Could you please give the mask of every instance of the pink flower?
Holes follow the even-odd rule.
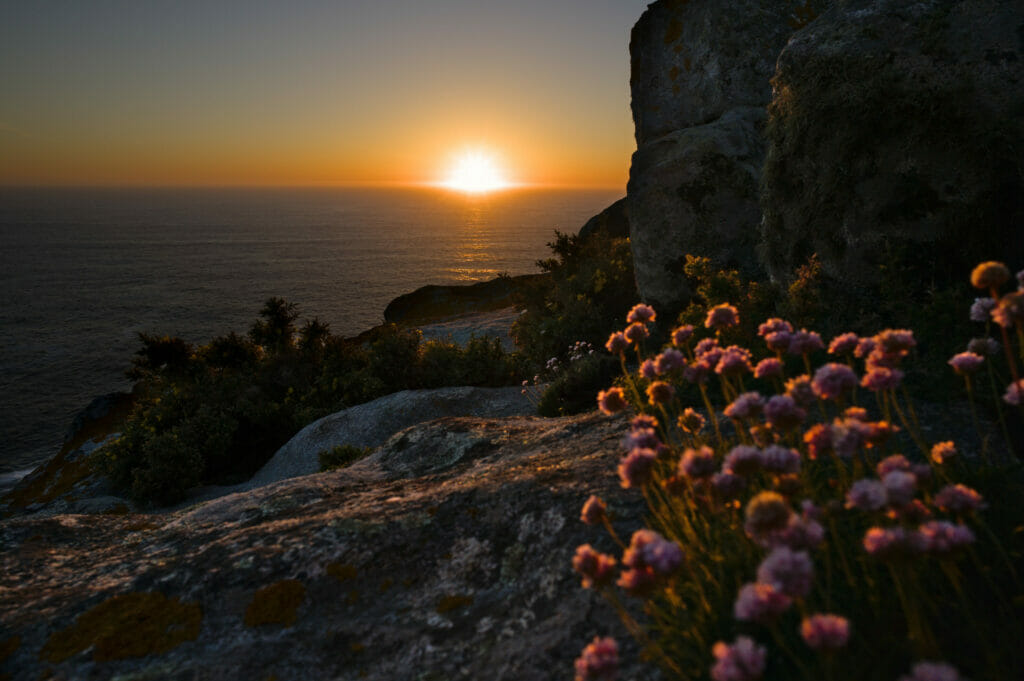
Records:
[[[716,363],[720,356],[721,350],[717,338],[705,338],[697,343],[693,350],[696,357],[701,358],[708,356],[713,356],[712,363]]]
[[[935,505],[944,511],[955,512],[974,511],[984,507],[983,497],[975,490],[962,484],[948,485],[938,492],[934,499]]]
[[[758,335],[764,337],[776,332],[793,333],[793,327],[789,322],[779,318],[770,318],[758,326]]]
[[[804,433],[803,440],[808,448],[808,454],[811,459],[816,459],[832,449],[832,428],[827,424],[816,424]]]
[[[848,365],[836,363],[829,363],[819,368],[815,373],[812,386],[814,393],[823,399],[836,400],[857,386],[857,377]]]
[[[859,358],[867,357],[869,354],[875,350],[877,344],[874,338],[861,338],[857,346],[854,351],[854,355]]]
[[[912,667],[911,674],[900,677],[900,681],[965,681],[954,667],[944,662],[919,662]]]
[[[1009,385],[1006,392],[1003,397],[1003,400],[1007,403],[1015,406],[1024,403],[1024,378],[1018,381]]]
[[[623,571],[616,583],[619,586],[631,596],[642,597],[650,594],[659,583],[659,579],[651,567],[641,567]]]
[[[664,350],[656,359],[655,364],[656,372],[660,375],[678,369],[685,367],[686,363],[685,359],[682,353],[672,348]]]
[[[721,355],[715,369],[716,373],[726,376],[734,376],[753,371],[750,361],[751,356],[750,352],[743,348],[736,346],[730,346],[722,351]]]
[[[875,336],[875,341],[883,350],[887,354],[897,354],[904,355],[916,346],[916,340],[914,339],[912,330],[904,329],[886,329]]]
[[[866,422],[868,418],[868,412],[862,407],[851,406],[846,408],[843,412],[843,416],[847,419],[851,419],[857,421]]]
[[[804,597],[809,594],[812,585],[813,573],[813,564],[808,553],[804,551],[794,551],[784,546],[778,546],[771,551],[757,569],[757,582],[767,583],[772,585],[783,593],[793,597]]]
[[[675,394],[675,389],[668,383],[661,381],[655,381],[649,385],[646,391],[650,405],[664,404],[672,400]]]
[[[754,369],[754,374],[756,378],[760,379],[781,378],[783,374],[783,366],[780,360],[776,358],[767,358],[760,361]]]
[[[952,441],[946,441],[935,444],[931,450],[931,456],[932,460],[939,464],[943,464],[952,458],[956,456],[957,452],[955,445]]]
[[[783,496],[773,491],[762,491],[749,501],[745,510],[744,531],[757,542],[765,545],[769,545],[768,537],[786,528],[793,513],[791,507]]]
[[[586,646],[575,662],[575,681],[613,681],[617,678],[619,663],[617,642],[611,637],[601,638],[595,637],[592,643]]]
[[[623,332],[613,332],[610,336],[605,345],[606,349],[612,354],[620,354],[629,348],[629,341]]]
[[[956,355],[950,359],[948,363],[958,375],[970,375],[976,372],[980,368],[984,361],[984,357],[970,352],[964,352]]]
[[[583,588],[599,588],[610,584],[614,581],[616,561],[614,557],[598,552],[589,544],[585,544],[578,547],[572,561],[572,567],[583,577],[582,584]]]
[[[879,477],[882,478],[892,471],[911,471],[911,465],[904,455],[894,454],[880,461],[876,466],[876,471]]]
[[[705,327],[718,329],[732,327],[739,324],[739,317],[737,308],[729,304],[721,304],[709,309],[705,323]]]
[[[787,350],[791,355],[806,355],[816,351],[824,349],[824,344],[819,334],[805,329],[802,329],[791,336],[789,346]]]
[[[871,555],[880,558],[886,558],[902,554],[916,553],[924,549],[924,544],[921,537],[918,533],[911,533],[901,527],[884,528],[880,527],[872,527],[866,533],[863,540],[864,549]]]
[[[739,636],[731,646],[719,640],[713,647],[712,652],[716,660],[711,669],[711,676],[714,681],[757,681],[763,675],[766,661],[766,651],[763,647],[756,644],[751,638],[744,636]]]
[[[655,451],[647,448],[638,448],[631,451],[623,458],[618,467],[622,488],[641,487],[650,480],[653,466],[656,460],[657,455]]]
[[[777,617],[792,605],[792,599],[777,590],[771,584],[749,583],[741,587],[734,605],[734,616],[738,621],[766,622]]]
[[[723,470],[737,475],[744,476],[757,472],[761,466],[761,453],[758,448],[747,445],[736,445],[726,456],[723,465]]]
[[[1003,263],[995,261],[990,261],[981,263],[975,267],[971,274],[971,282],[973,286],[982,290],[1001,287],[1010,278],[1010,274],[1009,270]]]
[[[816,402],[816,397],[810,377],[806,374],[803,374],[787,381],[785,385],[786,392],[800,407],[808,407]]]
[[[683,557],[682,549],[674,542],[666,539],[654,530],[642,529],[634,532],[629,546],[623,554],[623,564],[630,568],[651,568],[657,576],[663,577],[671,574],[677,570],[682,563]]]
[[[625,337],[631,344],[637,344],[650,336],[649,332],[646,326],[641,323],[631,323],[623,332]]]
[[[902,506],[910,503],[913,499],[916,489],[916,477],[910,472],[896,470],[888,473],[882,478],[882,483],[885,488],[889,505],[894,506]]]
[[[706,422],[703,416],[688,406],[679,418],[678,423],[679,427],[688,433],[695,434],[699,433],[703,428]]]
[[[697,479],[709,477],[714,474],[716,467],[714,452],[710,447],[702,446],[699,450],[690,448],[686,449],[680,460],[678,468],[679,474],[692,479]]]
[[[599,392],[597,400],[599,409],[606,415],[612,415],[621,411],[625,410],[628,406],[623,390],[618,387],[613,387],[605,391]]]
[[[780,353],[785,352],[789,349],[793,336],[792,332],[782,331],[776,331],[766,334],[764,339],[768,348],[774,352]]]
[[[727,499],[731,499],[736,497],[742,492],[746,485],[746,481],[742,477],[727,471],[714,474],[711,480],[711,485],[720,498]]]
[[[657,418],[653,415],[639,414],[632,419],[630,423],[631,430],[657,429],[659,425]]]
[[[591,495],[582,507],[581,516],[581,521],[586,524],[591,525],[599,525],[606,517],[606,504],[597,496]]]
[[[793,398],[788,395],[774,395],[768,401],[764,409],[766,419],[770,426],[777,430],[784,431],[794,428],[802,423],[806,417],[806,411],[797,405]]]
[[[691,325],[686,325],[676,328],[672,333],[672,341],[675,346],[683,346],[692,335],[694,331],[694,327]]]
[[[849,622],[846,618],[831,614],[817,614],[806,618],[801,622],[800,631],[801,635],[809,647],[815,650],[837,650],[846,646],[849,638]]]
[[[869,370],[863,377],[861,381],[861,385],[871,391],[877,392],[894,389],[899,386],[902,381],[904,375],[902,371],[898,369],[892,369],[881,366],[872,366]]]
[[[760,414],[763,408],[764,404],[763,400],[760,394],[756,392],[748,392],[742,394],[726,407],[724,411],[725,416],[732,419],[741,419],[752,418]]]
[[[626,451],[637,448],[647,448],[657,450],[662,444],[656,432],[653,428],[632,428],[628,434],[623,438],[623,447]]]
[[[636,304],[629,312],[626,319],[627,323],[643,323],[654,322],[656,318],[656,313],[652,307],[644,304]]]
[[[974,338],[967,344],[967,351],[982,356],[993,356],[999,353],[1001,347],[998,341],[992,338]]]
[[[847,494],[847,507],[865,511],[878,511],[886,505],[888,498],[884,485],[879,481],[865,478],[854,482]]]
[[[786,527],[783,530],[765,535],[764,541],[758,541],[759,544],[769,548],[780,545],[787,546],[794,550],[813,550],[823,541],[825,533],[821,524],[814,519],[806,516],[799,516],[795,514],[790,517]]]
[[[860,338],[855,333],[844,333],[834,338],[831,342],[828,348],[828,353],[839,355],[852,354],[860,342]]]
[[[794,474],[800,471],[801,463],[800,454],[796,450],[778,445],[772,444],[761,450],[761,462],[763,469],[771,473],[780,474]]]
[[[984,298],[976,298],[970,309],[970,320],[983,323],[989,321],[991,310],[995,307],[996,301],[989,296]]]
[[[639,371],[640,375],[647,380],[654,380],[658,375],[656,368],[655,361],[651,359],[647,359],[640,364]]]
[[[964,525],[942,520],[924,522],[918,530],[924,550],[930,553],[948,553],[957,549],[971,544],[976,540],[972,531]]]

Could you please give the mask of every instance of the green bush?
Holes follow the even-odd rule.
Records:
[[[322,472],[329,471],[345,467],[369,455],[372,449],[367,447],[361,447],[345,444],[347,445],[338,445],[330,449],[323,450],[318,453],[319,469]]]

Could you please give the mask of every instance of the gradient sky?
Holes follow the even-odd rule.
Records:
[[[472,146],[492,149],[513,181],[595,186],[624,186],[634,142],[629,106],[629,31],[650,0],[344,0],[246,1],[188,0],[14,0],[0,4],[0,184],[287,184],[424,182],[439,180],[455,154]]]

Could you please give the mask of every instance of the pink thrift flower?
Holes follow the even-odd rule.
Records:
[[[734,615],[737,620],[763,623],[772,620],[789,608],[792,603],[792,599],[777,590],[771,584],[749,583],[741,587],[734,605]]]
[[[591,525],[600,525],[606,516],[606,505],[600,498],[595,495],[591,495],[582,507],[581,516],[581,521],[586,524]]]
[[[975,537],[972,531],[964,525],[942,520],[924,522],[918,530],[924,550],[930,553],[947,553],[969,545],[975,541]]]
[[[971,282],[974,287],[984,290],[1000,287],[1010,279],[1010,274],[1009,270],[1003,263],[995,261],[990,261],[981,263],[975,267],[971,274]]]
[[[776,492],[770,491],[762,491],[748,502],[745,512],[744,528],[746,533],[758,543],[767,545],[771,542],[767,539],[776,533],[785,529],[793,515],[793,511],[784,497]]]
[[[778,546],[771,551],[757,569],[757,582],[770,584],[787,595],[797,598],[807,596],[811,590],[813,575],[813,564],[809,555],[806,551],[794,551],[784,546]]]
[[[672,400],[675,394],[675,389],[668,383],[661,381],[655,381],[649,385],[646,391],[650,405],[664,404]]]
[[[618,676],[619,659],[618,654],[618,647],[616,641],[611,637],[601,638],[595,637],[592,643],[585,647],[581,655],[575,662],[575,681],[614,681]]]
[[[716,338],[705,338],[698,342],[694,348],[694,355],[699,358],[714,352],[721,353],[721,348]],[[714,361],[716,362],[720,354],[714,354]]]
[[[862,422],[866,422],[868,418],[868,412],[862,407],[851,406],[846,408],[843,413],[843,415],[846,419],[850,419]]]
[[[794,329],[790,323],[780,318],[770,318],[758,326],[758,336],[765,337],[772,333],[778,332],[793,333]]]
[[[705,425],[706,421],[702,415],[691,408],[687,407],[679,418],[678,423],[679,427],[688,433],[695,434],[699,433]]]
[[[599,392],[597,400],[599,409],[606,415],[612,415],[621,411],[625,410],[628,406],[623,390],[618,387],[612,387],[605,391]]]
[[[633,344],[638,344],[645,339],[649,337],[649,332],[646,326],[641,323],[632,323],[623,332],[626,339]]]
[[[620,354],[626,351],[629,347],[629,341],[623,332],[613,332],[610,336],[605,345],[606,349],[612,354]]]
[[[727,471],[723,471],[712,476],[711,481],[711,485],[719,497],[723,499],[731,499],[736,497],[743,491],[746,486],[746,482],[744,478]]]
[[[827,424],[816,424],[806,431],[803,437],[803,441],[807,445],[809,458],[816,459],[820,457],[832,449],[832,428]]]
[[[641,487],[650,480],[653,468],[657,455],[653,449],[641,448],[632,450],[623,458],[618,467],[622,488]]]
[[[705,383],[713,369],[714,366],[702,359],[691,364],[684,369],[683,374],[684,380],[690,383],[697,384]]]
[[[753,371],[750,361],[751,356],[750,352],[743,348],[736,346],[730,346],[722,351],[720,358],[715,368],[715,372],[721,375],[728,376],[736,376],[745,373],[749,373]]]
[[[804,421],[807,415],[806,410],[798,406],[793,398],[788,395],[774,395],[768,401],[764,409],[765,417],[769,425],[776,430],[786,431],[796,427]]]
[[[888,498],[884,485],[876,480],[865,478],[853,483],[847,495],[846,508],[854,508],[864,511],[878,511],[886,505]]]
[[[587,588],[599,588],[610,584],[614,581],[616,560],[614,557],[598,552],[589,544],[585,544],[578,547],[572,561],[573,569],[582,576],[582,587]]]
[[[1018,381],[1009,385],[1003,399],[1006,403],[1017,406],[1024,403],[1024,378]]]
[[[863,540],[863,545],[866,551],[871,555],[882,559],[902,554],[916,553],[924,549],[924,543],[919,533],[911,533],[900,527],[883,528],[879,527],[872,527],[866,533]]]
[[[748,392],[742,394],[726,407],[724,411],[725,416],[732,419],[743,419],[752,418],[760,414],[763,408],[764,404],[763,400],[760,394],[756,392]]]
[[[662,444],[656,432],[653,428],[634,428],[624,437],[623,442],[624,449],[628,451],[637,448],[648,448],[656,451]]]
[[[919,662],[912,667],[911,674],[900,677],[900,681],[965,681],[954,667],[944,662]]]
[[[859,341],[857,346],[854,351],[854,355],[859,358],[864,358],[870,355],[875,349],[877,344],[874,338],[861,338]]]
[[[852,354],[856,349],[861,339],[855,333],[844,333],[834,338],[827,349],[830,354],[841,355],[845,355]]]
[[[879,477],[882,478],[892,471],[911,471],[911,465],[904,455],[894,454],[880,461],[876,466],[876,471]]]
[[[847,365],[838,363],[829,363],[819,368],[815,373],[812,385],[815,394],[823,399],[832,400],[837,400],[857,386],[857,378],[852,369]]]
[[[948,363],[958,375],[971,375],[978,371],[984,362],[984,357],[970,352],[964,352],[956,355],[950,359]]]
[[[744,636],[739,636],[731,646],[719,640],[713,647],[712,652],[716,660],[711,669],[711,676],[714,681],[757,681],[763,675],[766,662],[766,652],[765,648],[756,644],[751,638]]]
[[[643,323],[654,322],[656,318],[656,314],[654,310],[651,306],[643,304],[637,304],[631,309],[627,315],[626,321],[630,324],[635,323]]]
[[[640,414],[631,419],[630,426],[631,430],[658,429],[659,423],[655,416],[644,414]]]
[[[904,375],[902,371],[898,369],[893,369],[882,366],[872,366],[869,370],[863,377],[861,381],[861,385],[871,391],[877,392],[894,389],[900,385]]]
[[[824,344],[820,336],[817,332],[809,331],[802,329],[791,336],[789,346],[787,350],[791,355],[806,355],[816,351],[824,349]]]
[[[670,348],[665,350],[656,358],[655,363],[656,372],[660,375],[678,369],[682,369],[686,364],[683,354],[674,348]]]
[[[633,568],[622,572],[616,584],[622,588],[627,594],[637,597],[643,597],[649,595],[658,584],[659,580],[651,567],[642,567],[638,568]]]
[[[816,397],[810,376],[803,374],[787,381],[785,385],[786,393],[801,407],[808,407],[816,402]]]
[[[757,472],[761,466],[761,453],[758,448],[747,445],[736,445],[726,456],[723,465],[723,470],[741,476],[746,476]]]
[[[904,355],[917,345],[912,330],[904,329],[887,329],[876,335],[875,340],[879,347],[887,354],[895,354]]]
[[[948,485],[938,492],[934,499],[935,505],[944,511],[955,512],[975,511],[984,507],[984,503],[982,495],[973,489],[962,484]]]
[[[771,351],[779,353],[786,352],[789,348],[793,338],[793,333],[785,331],[776,331],[766,334],[764,339],[767,346]]]
[[[889,505],[894,506],[902,506],[910,503],[913,499],[916,489],[917,479],[912,473],[904,471],[897,470],[887,473],[882,479],[882,483],[885,488]]]
[[[863,444],[866,427],[859,421],[848,419],[834,422],[829,430],[831,438],[831,448],[840,458],[847,459],[852,458]]]
[[[849,639],[849,622],[846,618],[831,614],[818,614],[805,618],[802,622],[800,628],[801,635],[809,647],[815,650],[837,650],[846,646]]]
[[[778,532],[766,535],[764,543],[758,542],[767,548],[783,545],[795,550],[812,550],[818,547],[824,539],[825,531],[821,524],[812,518],[794,514],[790,518],[785,528]]]
[[[984,298],[976,298],[970,309],[970,320],[976,322],[984,323],[989,321],[991,310],[995,307],[996,301],[989,296]]]
[[[739,317],[737,308],[729,304],[721,304],[709,309],[705,323],[705,327],[717,329],[732,327],[739,324]]]
[[[623,554],[623,564],[631,569],[650,567],[657,576],[668,576],[681,566],[683,558],[682,549],[674,542],[666,539],[657,532],[647,529],[642,529],[634,532],[629,546]]]
[[[794,474],[799,472],[801,465],[800,453],[793,449],[779,445],[769,445],[761,451],[761,464],[763,469],[771,473],[780,474]]]
[[[690,448],[686,449],[681,458],[679,463],[678,470],[679,474],[691,479],[699,479],[709,477],[714,474],[716,467],[714,452],[710,447],[702,446],[699,450]]]
[[[658,375],[656,368],[655,361],[651,359],[647,359],[640,364],[639,371],[640,375],[647,380],[654,380]]]
[[[999,342],[992,338],[975,338],[968,342],[967,351],[982,356],[994,356],[1000,352],[1001,346]]]
[[[760,361],[754,369],[754,374],[755,378],[762,379],[781,378],[783,374],[783,366],[780,360],[776,358],[767,358]]]
[[[694,331],[694,327],[691,325],[686,325],[676,328],[672,333],[672,341],[675,346],[683,346],[692,335]]]

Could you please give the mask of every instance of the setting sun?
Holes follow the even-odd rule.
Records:
[[[480,193],[493,191],[509,187],[510,185],[492,155],[482,151],[469,151],[458,155],[441,184],[450,189],[470,193]]]

